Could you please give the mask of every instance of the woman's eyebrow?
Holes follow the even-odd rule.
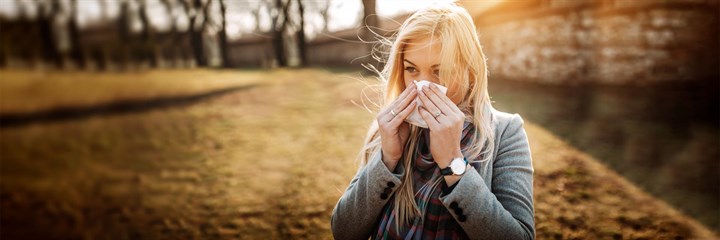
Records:
[[[415,64],[410,61],[406,59],[404,59],[404,61],[412,65],[416,65],[415,66],[417,65]],[[431,66],[432,68],[437,67],[441,64],[435,64]]]

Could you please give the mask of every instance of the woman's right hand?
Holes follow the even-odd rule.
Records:
[[[382,150],[382,160],[392,172],[402,156],[404,146],[409,136],[409,124],[404,121],[410,113],[414,110],[416,104],[417,87],[412,82],[396,99],[379,112],[376,118],[379,126],[379,130],[381,138]]]

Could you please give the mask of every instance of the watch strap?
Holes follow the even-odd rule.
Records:
[[[441,176],[442,175],[444,176],[448,175],[452,175],[453,173],[449,165],[447,167],[440,169]]]
[[[450,164],[446,167],[441,169],[440,170],[441,175],[445,176],[448,175],[453,175],[452,169],[451,169],[450,165],[452,164],[452,160]],[[463,160],[466,165],[468,162],[466,158],[464,157],[462,157]],[[453,161],[456,159],[458,158],[454,158]]]

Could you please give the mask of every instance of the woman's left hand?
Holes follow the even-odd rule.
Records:
[[[441,169],[448,166],[451,160],[456,157],[463,157],[461,150],[461,137],[465,118],[465,114],[456,106],[454,102],[441,92],[439,88],[430,83],[429,88],[424,86],[418,95],[423,104],[420,108],[419,113],[426,122],[430,130],[430,151],[435,161]]]

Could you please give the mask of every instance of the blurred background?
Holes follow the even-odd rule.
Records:
[[[427,0],[0,0],[0,237],[8,239],[331,239],[330,214],[357,169],[356,157],[379,100],[379,81],[360,64],[382,67],[384,63],[371,55],[372,49],[388,51],[377,43],[378,36],[390,39],[410,13],[434,2]],[[720,227],[720,2],[713,0],[459,0],[473,17],[489,65],[489,93],[497,109],[522,115],[530,142],[535,172],[534,193],[537,238],[586,239],[717,238]]]

